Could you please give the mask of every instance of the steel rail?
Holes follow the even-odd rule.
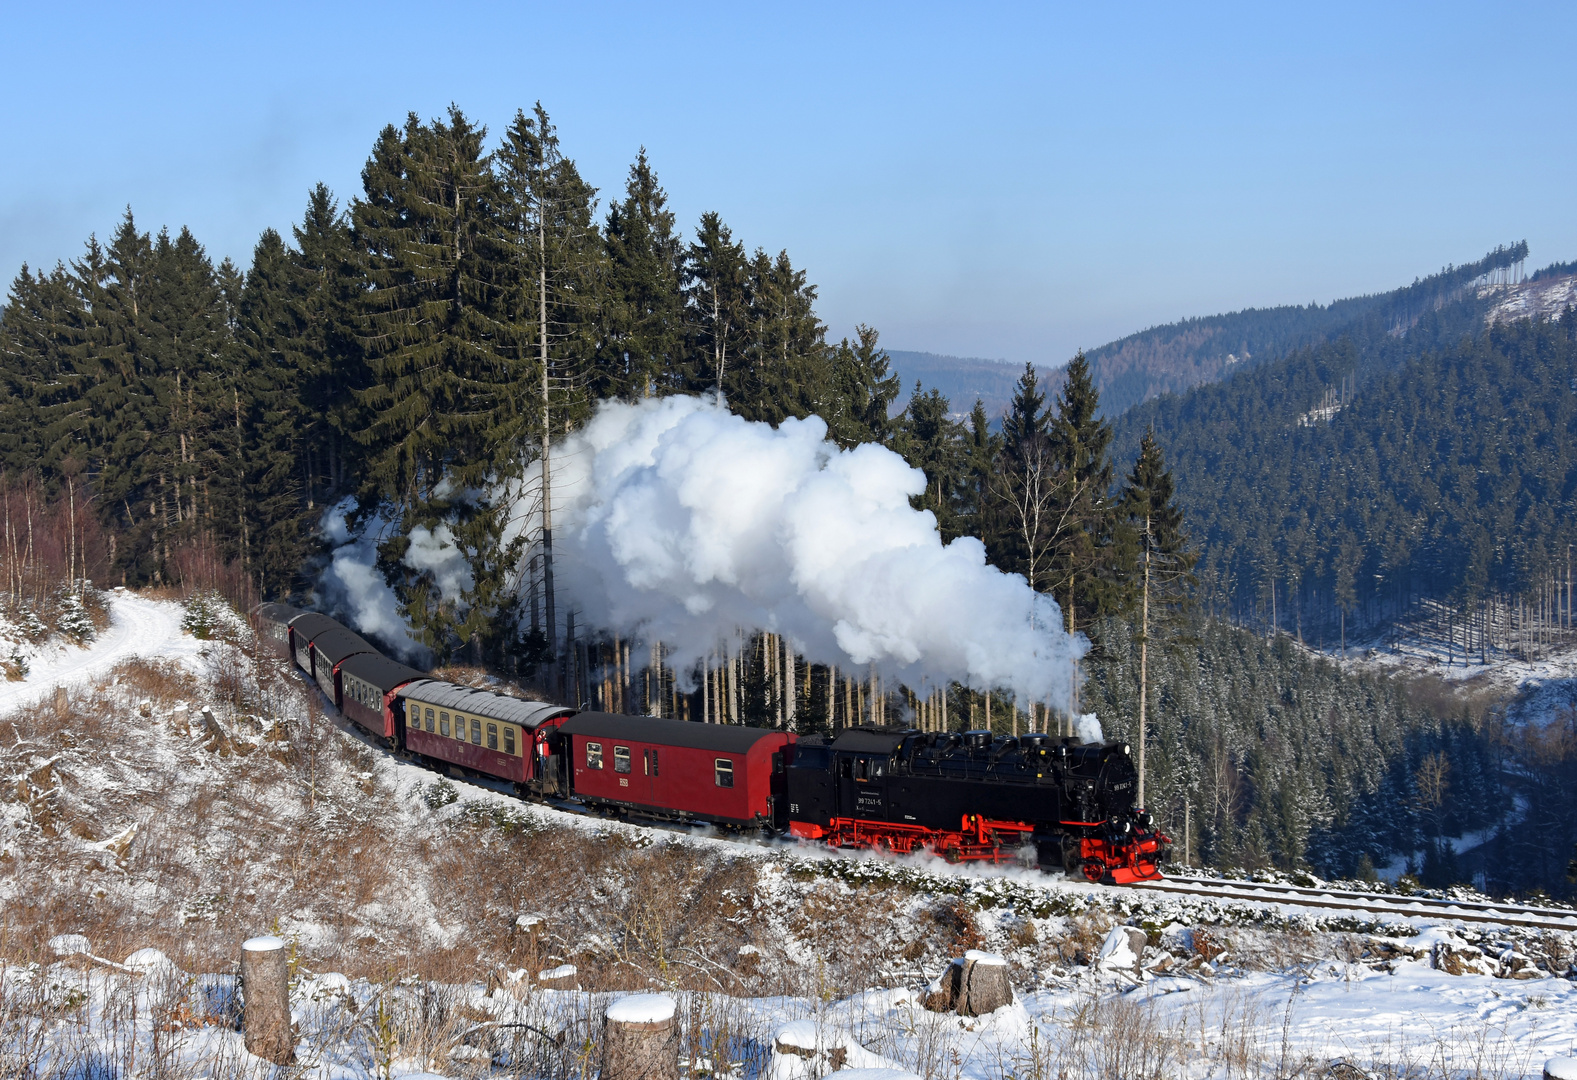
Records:
[[[1287,887],[1276,895],[1278,887],[1264,883],[1252,883],[1253,887],[1244,887],[1235,882],[1222,881],[1201,890],[1196,879],[1164,879],[1157,881],[1132,883],[1121,887],[1144,891],[1171,893],[1205,899],[1220,899],[1294,907],[1354,911],[1411,918],[1429,918],[1467,923],[1496,924],[1514,928],[1577,931],[1577,912],[1561,912],[1557,918],[1546,914],[1550,909],[1522,909],[1514,905],[1473,904],[1494,911],[1462,911],[1456,902],[1410,897],[1352,893],[1349,899],[1318,895],[1328,891]]]

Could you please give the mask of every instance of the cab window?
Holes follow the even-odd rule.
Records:
[[[516,752],[516,746],[515,727],[506,725],[503,730],[504,744],[504,750],[507,754],[514,755]]]
[[[714,768],[715,786],[719,788],[732,788],[734,784],[734,775],[733,762],[728,759],[719,758],[714,760]]]
[[[482,739],[482,726],[481,721],[477,718],[473,717],[470,722],[471,726],[471,742],[476,745],[481,745]]]
[[[602,744],[589,741],[586,745],[586,768],[600,770],[602,767]]]
[[[498,726],[493,723],[487,723],[487,747],[492,750],[497,750],[499,746]]]
[[[630,748],[623,746],[614,746],[614,772],[626,774],[631,773],[631,757]]]

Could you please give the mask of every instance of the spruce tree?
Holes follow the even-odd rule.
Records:
[[[506,592],[502,586],[524,559],[526,544],[534,539],[540,550],[539,594],[528,606],[544,622],[530,627],[528,647],[521,651],[529,660],[558,658],[557,613],[553,569],[551,440],[588,416],[593,404],[586,389],[598,381],[599,332],[608,276],[602,242],[593,223],[595,190],[582,179],[573,161],[563,155],[557,133],[540,102],[529,116],[518,112],[497,155],[500,183],[504,193],[509,299],[520,393],[497,430],[501,444],[514,444],[519,469],[532,460],[526,437],[536,439],[535,484],[522,482],[512,502],[490,506],[492,526],[498,530],[505,519],[523,520],[534,509],[537,529],[521,528],[509,546],[488,545],[494,561],[476,575],[478,597],[489,605],[519,598],[520,590]],[[517,640],[509,623],[518,613],[499,608],[492,640],[501,646]],[[645,193],[647,210],[659,219],[662,213],[655,193]],[[605,387],[611,389],[629,373],[616,364]]]
[[[238,441],[245,464],[247,491],[241,526],[243,555],[267,596],[289,594],[309,551],[308,532],[317,515],[304,494],[309,473],[304,461],[313,421],[310,397],[305,396],[301,368],[291,358],[299,355],[312,334],[303,320],[293,255],[277,232],[267,228],[256,247],[237,316],[236,347],[240,358],[237,375],[237,407],[241,415]]]
[[[890,415],[891,405],[901,391],[900,378],[890,371],[890,359],[879,343],[879,333],[873,328],[862,324],[857,326],[854,344],[845,338],[834,348],[831,361],[833,403],[824,418],[828,421],[831,437],[845,448],[868,442],[887,444],[894,434],[895,426]]]
[[[748,298],[747,330],[729,396],[732,410],[747,418],[776,424],[790,416],[803,418],[817,412],[824,403],[824,390],[831,368],[824,327],[813,311],[817,288],[808,283],[805,271],[794,268],[786,251],[781,251],[774,259],[758,248],[749,264],[746,294]]]
[[[363,291],[361,341],[371,372],[371,385],[358,396],[372,416],[367,434],[369,488],[399,514],[401,536],[384,551],[384,563],[414,624],[441,658],[460,640],[470,640],[488,615],[485,605],[473,603],[462,617],[458,598],[442,596],[433,575],[402,562],[412,528],[448,525],[467,554],[486,550],[485,535],[498,529],[496,521],[471,501],[454,496],[511,474],[520,390],[507,299],[507,260],[498,186],[483,148],[486,133],[452,106],[446,120],[424,124],[411,114],[403,131],[384,130],[363,173],[365,197],[353,207],[352,216],[369,286]]]
[[[286,278],[280,282],[278,318],[286,320],[289,329],[280,335],[278,362],[287,369],[299,406],[298,445],[302,448],[300,485],[308,511],[330,504],[342,494],[356,489],[365,474],[359,435],[368,429],[372,418],[357,392],[372,383],[355,325],[362,281],[353,231],[328,188],[320,183],[311,190],[301,224],[293,227],[294,249],[287,249]]]
[[[703,213],[694,240],[686,250],[685,285],[692,340],[689,388],[696,391],[710,389],[722,394],[730,391],[747,330],[749,310],[749,270],[742,245],[734,241],[730,231],[716,212]]]
[[[1174,481],[1152,432],[1147,432],[1141,442],[1141,449],[1119,499],[1119,512],[1124,519],[1126,534],[1136,539],[1138,548],[1132,589],[1138,596],[1139,691],[1137,719],[1138,805],[1146,805],[1146,752],[1148,740],[1148,661],[1151,632],[1187,600],[1195,557],[1188,549],[1188,540],[1183,527],[1183,514],[1175,501]]]
[[[1111,564],[1115,525],[1110,494],[1114,473],[1108,455],[1113,430],[1098,414],[1099,394],[1093,384],[1088,363],[1081,350],[1068,365],[1063,386],[1056,400],[1056,414],[1047,431],[1049,450],[1063,479],[1062,504],[1055,513],[1059,521],[1066,521],[1069,527],[1060,530],[1051,554],[1053,591],[1063,608],[1069,632],[1079,630],[1081,617],[1088,622],[1121,606],[1118,567]]]
[[[69,276],[61,266],[49,274],[31,272],[25,264],[12,284],[5,308],[0,313],[0,412],[0,467],[13,474],[38,469],[47,485],[62,461],[82,449],[87,421],[84,402],[85,378],[72,364],[66,348],[83,313]]]
[[[926,492],[912,500],[917,508],[931,511],[935,516],[945,541],[958,535],[958,487],[965,464],[965,446],[961,429],[949,416],[950,401],[935,388],[925,392],[917,379],[908,405],[900,420],[901,430],[899,446],[906,460],[926,473]]]
[[[599,354],[590,389],[596,397],[639,398],[651,393],[663,394],[680,388],[686,332],[683,290],[684,255],[681,241],[674,228],[675,217],[642,148],[629,172],[623,201],[611,203],[603,228],[606,268]]]

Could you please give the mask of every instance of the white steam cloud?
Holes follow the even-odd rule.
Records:
[[[354,497],[347,497],[326,511],[320,524],[323,535],[335,547],[330,561],[319,577],[318,586],[323,601],[330,610],[344,615],[358,632],[375,637],[404,660],[424,665],[429,659],[429,651],[415,639],[400,612],[398,599],[376,566],[377,545],[391,533],[394,526],[381,514],[364,523],[357,533],[352,534],[346,518],[357,506]],[[461,567],[465,566],[464,560],[455,558]]]
[[[987,563],[984,545],[972,537],[943,544],[933,514],[913,509],[909,499],[925,490],[925,477],[890,450],[872,444],[845,451],[828,441],[822,419],[788,420],[777,428],[738,418],[714,398],[674,396],[633,403],[605,402],[588,425],[556,446],[553,471],[555,561],[560,613],[573,606],[578,624],[665,643],[667,663],[685,680],[691,668],[740,631],[765,630],[784,635],[806,659],[858,672],[873,664],[886,677],[919,689],[955,682],[1068,708],[1074,663],[1087,646],[1062,630],[1061,611],[1052,599]],[[376,542],[389,526],[379,517],[355,538],[348,533],[343,504],[325,516],[324,531],[340,544],[320,584],[363,631],[419,649],[397,612],[397,601],[374,566]],[[469,572],[446,527],[414,536],[404,562],[433,574],[444,596],[455,600],[470,584]]]
[[[563,586],[589,623],[665,642],[674,668],[683,672],[739,627],[782,633],[809,660],[857,669],[870,665],[914,688],[958,681],[980,689],[1008,689],[1028,699],[1067,706],[1073,663],[1085,646],[1065,633],[1054,600],[987,564],[984,545],[972,537],[943,544],[933,514],[913,509],[909,499],[925,491],[925,476],[889,449],[869,444],[845,451],[828,441],[821,419],[787,420],[778,428],[736,417],[714,399],[676,396],[633,403],[606,402],[587,426],[562,444],[553,474],[566,519],[555,535],[556,566]]]

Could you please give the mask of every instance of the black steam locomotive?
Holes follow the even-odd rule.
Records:
[[[851,728],[830,739],[818,736],[803,737],[784,751],[787,760],[783,815],[790,834],[840,847],[868,847],[903,852],[925,849],[952,860],[1000,860],[1032,841],[1041,869],[1058,869],[1096,881],[1123,883],[1157,878],[1171,841],[1157,830],[1150,814],[1135,809],[1136,775],[1126,743],[1083,744],[1043,734],[1001,737],[986,731],[935,733],[877,728]]]

